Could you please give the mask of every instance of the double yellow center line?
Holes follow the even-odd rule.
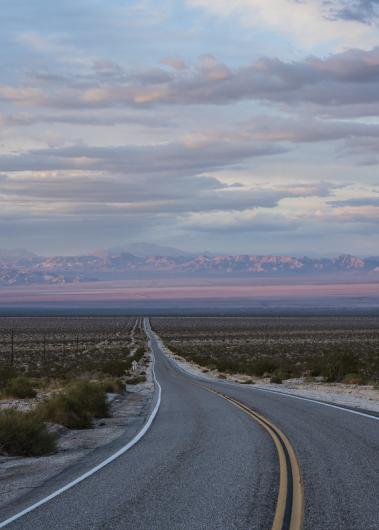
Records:
[[[276,426],[269,420],[260,414],[254,411],[243,403],[222,393],[216,391],[208,387],[201,385],[205,389],[220,396],[240,409],[261,425],[268,433],[274,442],[278,456],[280,476],[278,496],[272,530],[301,530],[303,522],[304,499],[303,488],[299,464],[294,450],[286,435]]]

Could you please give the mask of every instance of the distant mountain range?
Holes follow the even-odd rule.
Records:
[[[133,250],[133,246],[96,252],[88,255],[70,256],[42,257],[23,250],[13,251],[0,251],[0,286],[39,284],[59,284],[105,280],[134,278],[140,276],[157,275],[163,276],[184,275],[201,277],[218,276],[249,277],[295,275],[307,275],[320,276],[330,274],[355,274],[363,277],[368,274],[379,277],[379,257],[361,258],[350,255],[342,255],[335,258],[316,258],[268,255],[230,255],[192,254],[168,247],[160,247],[156,245],[136,244]]]

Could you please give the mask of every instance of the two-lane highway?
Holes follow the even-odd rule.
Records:
[[[221,382],[205,382],[182,372],[162,351],[153,333],[148,329],[156,361],[155,372],[162,389],[160,406],[154,422],[137,444],[104,467],[73,487],[6,526],[11,529],[143,529],[148,530],[249,529],[266,530],[296,527],[300,518],[288,519],[288,505],[301,507],[304,492],[304,513],[303,528],[307,530],[379,530],[378,492],[379,488],[379,421],[315,403]],[[22,501],[9,507],[3,515],[4,520],[41,499],[41,492],[35,491]],[[304,488],[296,486],[296,466],[298,462]],[[287,521],[281,517],[287,509]],[[295,482],[295,488],[291,489],[291,480]],[[50,493],[55,490],[53,480]],[[50,490],[47,483],[43,491]]]

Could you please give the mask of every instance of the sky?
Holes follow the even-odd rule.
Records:
[[[2,0],[0,18],[0,248],[25,248],[43,254],[75,254],[140,241],[176,246],[185,250],[251,254],[332,255],[343,253],[378,255],[379,238],[379,0],[126,0],[66,0],[60,3],[47,0]]]

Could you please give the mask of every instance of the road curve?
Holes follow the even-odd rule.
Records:
[[[265,418],[284,433],[295,449],[304,485],[304,515],[303,528],[307,530],[379,530],[379,516],[377,494],[379,487],[379,421],[309,402],[220,382],[207,382],[206,386],[215,392],[203,388],[204,382],[184,373],[162,353],[155,337],[151,333],[151,343],[156,359],[156,375],[162,387],[161,405],[154,422],[140,441],[125,453],[85,480],[7,526],[11,529],[55,530],[90,529],[198,530],[203,529],[272,530],[280,483],[280,472],[277,448],[269,433],[244,410],[214,392],[222,393]],[[2,521],[57,489],[55,479],[45,485],[43,491],[36,491],[1,512]]]

